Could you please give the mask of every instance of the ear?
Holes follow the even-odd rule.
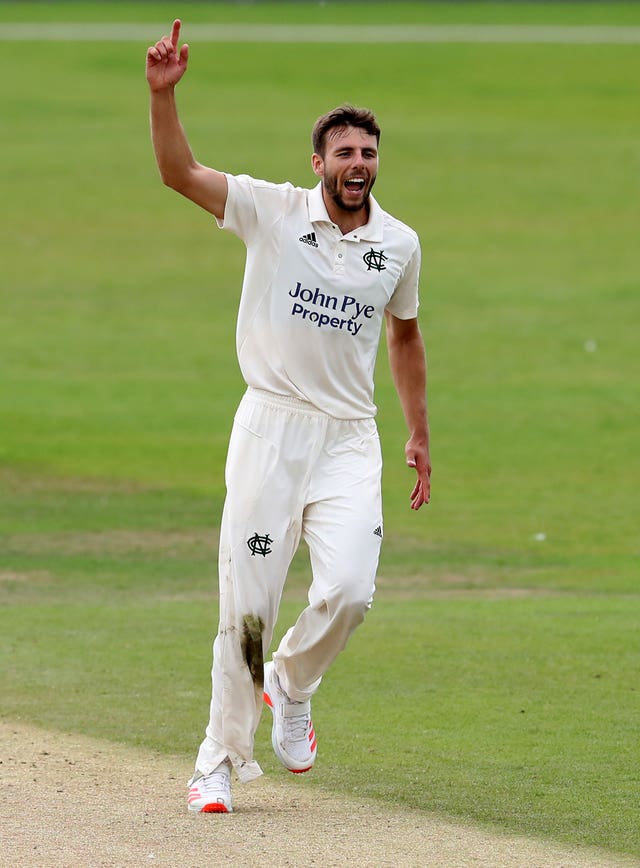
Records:
[[[312,164],[312,168],[314,172],[318,177],[322,177],[324,173],[324,162],[321,156],[314,152],[311,159]]]

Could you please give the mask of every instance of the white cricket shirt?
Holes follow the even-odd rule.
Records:
[[[384,310],[403,320],[417,316],[418,284],[421,254],[418,237],[413,230],[387,213],[370,197],[370,222],[344,236],[328,215],[322,196],[321,183],[311,190],[228,174],[228,195],[224,217],[217,225],[238,235],[248,248],[237,326],[237,354],[245,382],[252,387],[305,400],[336,419],[355,419],[375,416],[373,376]]]

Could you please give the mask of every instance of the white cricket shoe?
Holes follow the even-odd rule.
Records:
[[[264,700],[273,713],[272,744],[276,755],[285,767],[293,773],[303,773],[310,770],[314,764],[317,752],[317,743],[310,711],[310,701],[300,702],[291,700],[281,687],[272,661],[264,665]]]
[[[232,813],[231,786],[231,769],[228,762],[224,761],[212,772],[206,775],[196,774],[188,783],[189,788],[188,797],[188,809],[193,812],[216,813]]]

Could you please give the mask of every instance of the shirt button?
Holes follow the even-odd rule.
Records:
[[[340,252],[340,254],[338,254],[338,258],[341,258],[339,259],[343,258],[343,256]]]

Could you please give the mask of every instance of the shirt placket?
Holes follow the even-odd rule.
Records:
[[[332,230],[335,237],[333,270],[335,274],[340,275],[344,274],[345,270],[347,254],[346,255],[347,246],[347,242],[337,226],[333,225]]]

